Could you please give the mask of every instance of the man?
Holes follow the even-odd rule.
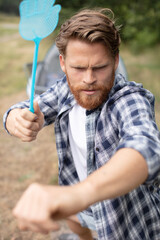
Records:
[[[60,66],[67,76],[55,84],[46,92],[37,98],[34,104],[35,113],[31,113],[28,109],[28,102],[22,102],[10,108],[4,117],[4,124],[9,133],[19,138],[23,141],[30,141],[35,140],[39,131],[45,126],[54,123],[59,161],[59,182],[61,186],[44,186],[34,183],[26,190],[14,209],[14,215],[18,218],[19,226],[22,230],[31,230],[37,232],[47,233],[58,228],[57,220],[66,219],[71,229],[76,234],[69,236],[61,236],[60,239],[70,239],[93,240],[91,230],[96,230],[99,240],[160,240],[160,196],[159,192],[160,170],[160,135],[154,119],[154,96],[139,84],[126,81],[122,75],[114,76],[118,63],[120,38],[118,30],[111,19],[105,14],[104,10],[83,10],[64,23],[57,38],[56,43],[60,53]]]

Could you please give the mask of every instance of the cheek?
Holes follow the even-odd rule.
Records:
[[[114,72],[110,69],[106,70],[108,71],[101,71],[100,73],[96,74],[96,79],[100,82],[104,83],[104,84],[108,82],[112,79],[113,73]]]
[[[67,72],[66,74],[67,80],[69,84],[70,87],[75,88],[77,85],[78,87],[79,80],[77,76],[78,75],[72,72]]]
[[[99,77],[99,83],[102,82],[100,83],[108,88],[111,88],[112,87],[114,82],[115,74],[114,70],[113,69],[104,73],[100,76]]]

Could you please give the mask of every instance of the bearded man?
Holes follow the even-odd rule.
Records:
[[[45,126],[54,123],[59,164],[59,186],[44,186],[40,184],[34,183],[26,190],[14,209],[14,214],[18,220],[19,226],[22,230],[31,230],[37,232],[47,233],[58,228],[57,220],[66,219],[74,234],[64,234],[58,238],[64,240],[70,239],[93,240],[92,230],[96,231],[99,240],[160,240],[160,193],[159,189],[160,169],[160,135],[154,119],[154,96],[140,84],[129,82],[120,74],[114,75],[118,65],[120,38],[119,30],[115,25],[114,20],[105,13],[112,10],[100,10],[83,10],[64,23],[61,28],[56,40],[56,44],[60,53],[60,65],[65,74],[64,78],[57,81],[49,90],[37,97],[34,106],[34,113],[29,111],[29,102],[27,101],[12,106],[4,116],[4,125],[8,132],[25,142],[35,140],[39,131]]]

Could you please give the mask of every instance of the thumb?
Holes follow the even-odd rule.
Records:
[[[41,115],[41,111],[37,101],[34,101],[34,106],[33,104],[34,108],[34,113],[39,116]]]
[[[36,120],[35,118],[36,122],[40,123],[39,124],[39,130],[43,127],[44,121],[44,116],[40,109],[40,108],[37,101],[34,101],[33,108],[34,106],[34,113],[36,116]]]

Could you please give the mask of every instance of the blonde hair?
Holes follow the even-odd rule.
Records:
[[[60,31],[56,39],[56,44],[59,50],[60,54],[61,54],[65,57],[66,52],[66,48],[69,40],[74,38],[89,42],[89,43],[102,42],[110,51],[113,57],[115,57],[119,52],[119,46],[121,41],[119,31],[120,27],[115,27],[114,15],[112,11],[113,10],[106,8],[108,9],[88,10],[89,9],[82,10],[78,13],[65,22],[61,27]],[[111,17],[108,16],[111,15]]]

